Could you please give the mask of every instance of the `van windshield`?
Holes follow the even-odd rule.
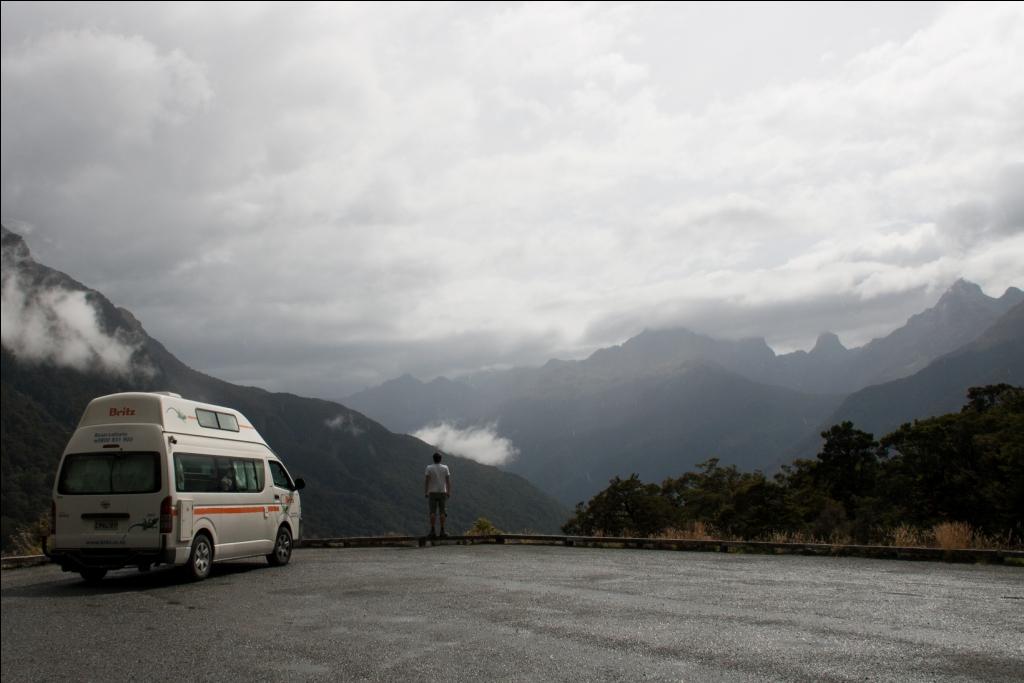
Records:
[[[160,458],[157,452],[100,452],[71,454],[66,457],[59,476],[58,493],[72,495],[93,495],[151,493],[161,490]]]

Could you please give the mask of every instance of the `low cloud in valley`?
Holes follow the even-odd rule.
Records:
[[[470,459],[482,464],[499,466],[507,464],[516,458],[519,452],[510,440],[498,435],[496,424],[459,428],[447,422],[427,426],[417,431],[412,435],[425,442],[431,444],[442,451]]]

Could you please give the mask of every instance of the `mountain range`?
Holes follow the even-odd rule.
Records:
[[[990,326],[977,338],[954,351],[940,357],[913,375],[863,389],[846,398],[827,422],[833,424],[845,420],[852,421],[862,429],[878,435],[886,433],[911,420],[958,411],[964,403],[965,387],[1005,383],[1016,385],[1024,384],[1024,304],[1017,304]]]
[[[551,360],[547,364],[422,382],[409,374],[335,402],[234,385],[191,369],[151,336],[128,310],[116,307],[100,293],[34,260],[23,238],[3,228],[4,345],[0,359],[3,420],[0,430],[3,536],[47,510],[56,462],[86,403],[94,396],[128,390],[170,390],[194,399],[235,407],[250,419],[296,475],[307,479],[305,529],[318,536],[421,532],[425,525],[419,473],[435,447],[409,435],[426,426],[445,423],[458,430],[484,426],[515,446],[516,457],[499,469],[449,454],[457,488],[452,513],[452,529],[466,528],[482,515],[504,530],[554,531],[569,516],[567,507],[603,489],[611,478],[636,473],[649,482],[680,475],[712,457],[741,468],[771,471],[797,457],[812,457],[820,445],[820,431],[846,419],[879,436],[906,421],[958,410],[971,386],[999,383],[1024,384],[1024,292],[1011,286],[1000,298],[987,297],[977,285],[960,279],[931,307],[888,335],[858,348],[846,349],[835,334],[823,333],[811,350],[777,355],[762,338],[723,340],[682,328],[652,329],[579,360]]]
[[[49,509],[52,482],[58,460],[88,401],[97,396],[122,391],[173,391],[188,398],[231,407],[245,414],[295,475],[305,478],[303,527],[310,536],[424,534],[428,523],[422,489],[423,471],[435,448],[409,435],[393,433],[371,419],[338,403],[231,384],[189,368],[150,335],[129,311],[115,306],[102,294],[34,260],[22,237],[3,227],[4,342],[0,364],[3,421],[0,430],[0,467],[2,471],[2,532],[5,543],[17,526],[30,522]],[[518,475],[449,454],[445,461],[452,469],[454,491],[448,528],[461,532],[482,515],[506,531],[554,532],[568,516],[568,510]]]
[[[959,409],[970,386],[1001,382],[1024,384],[1024,332],[1021,328],[1024,292],[1012,286],[999,298],[987,297],[978,285],[959,279],[929,309],[910,318],[902,327],[861,347],[847,350],[833,333],[822,333],[811,351],[777,355],[762,338],[723,341],[682,328],[645,331],[617,346],[601,349],[581,361],[552,360],[540,367],[483,373],[456,379],[439,378],[425,384],[407,375],[345,398],[344,402],[397,431],[414,432],[429,423],[446,422],[458,427],[489,424],[518,448],[520,457],[506,465],[568,504],[583,500],[605,487],[611,477],[637,473],[649,481],[677,475],[712,457],[741,468],[771,470],[798,457],[814,457],[822,430],[845,419],[879,435],[907,421]]]

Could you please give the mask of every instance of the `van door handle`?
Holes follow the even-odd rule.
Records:
[[[275,493],[274,499],[276,500],[280,500],[280,495],[276,494]]]

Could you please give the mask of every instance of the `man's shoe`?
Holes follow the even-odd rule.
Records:
[[[440,534],[440,538],[447,538],[448,536],[448,535],[443,529]]]
[[[430,539],[433,539],[437,537],[434,530],[432,529],[431,529],[427,537]]]

